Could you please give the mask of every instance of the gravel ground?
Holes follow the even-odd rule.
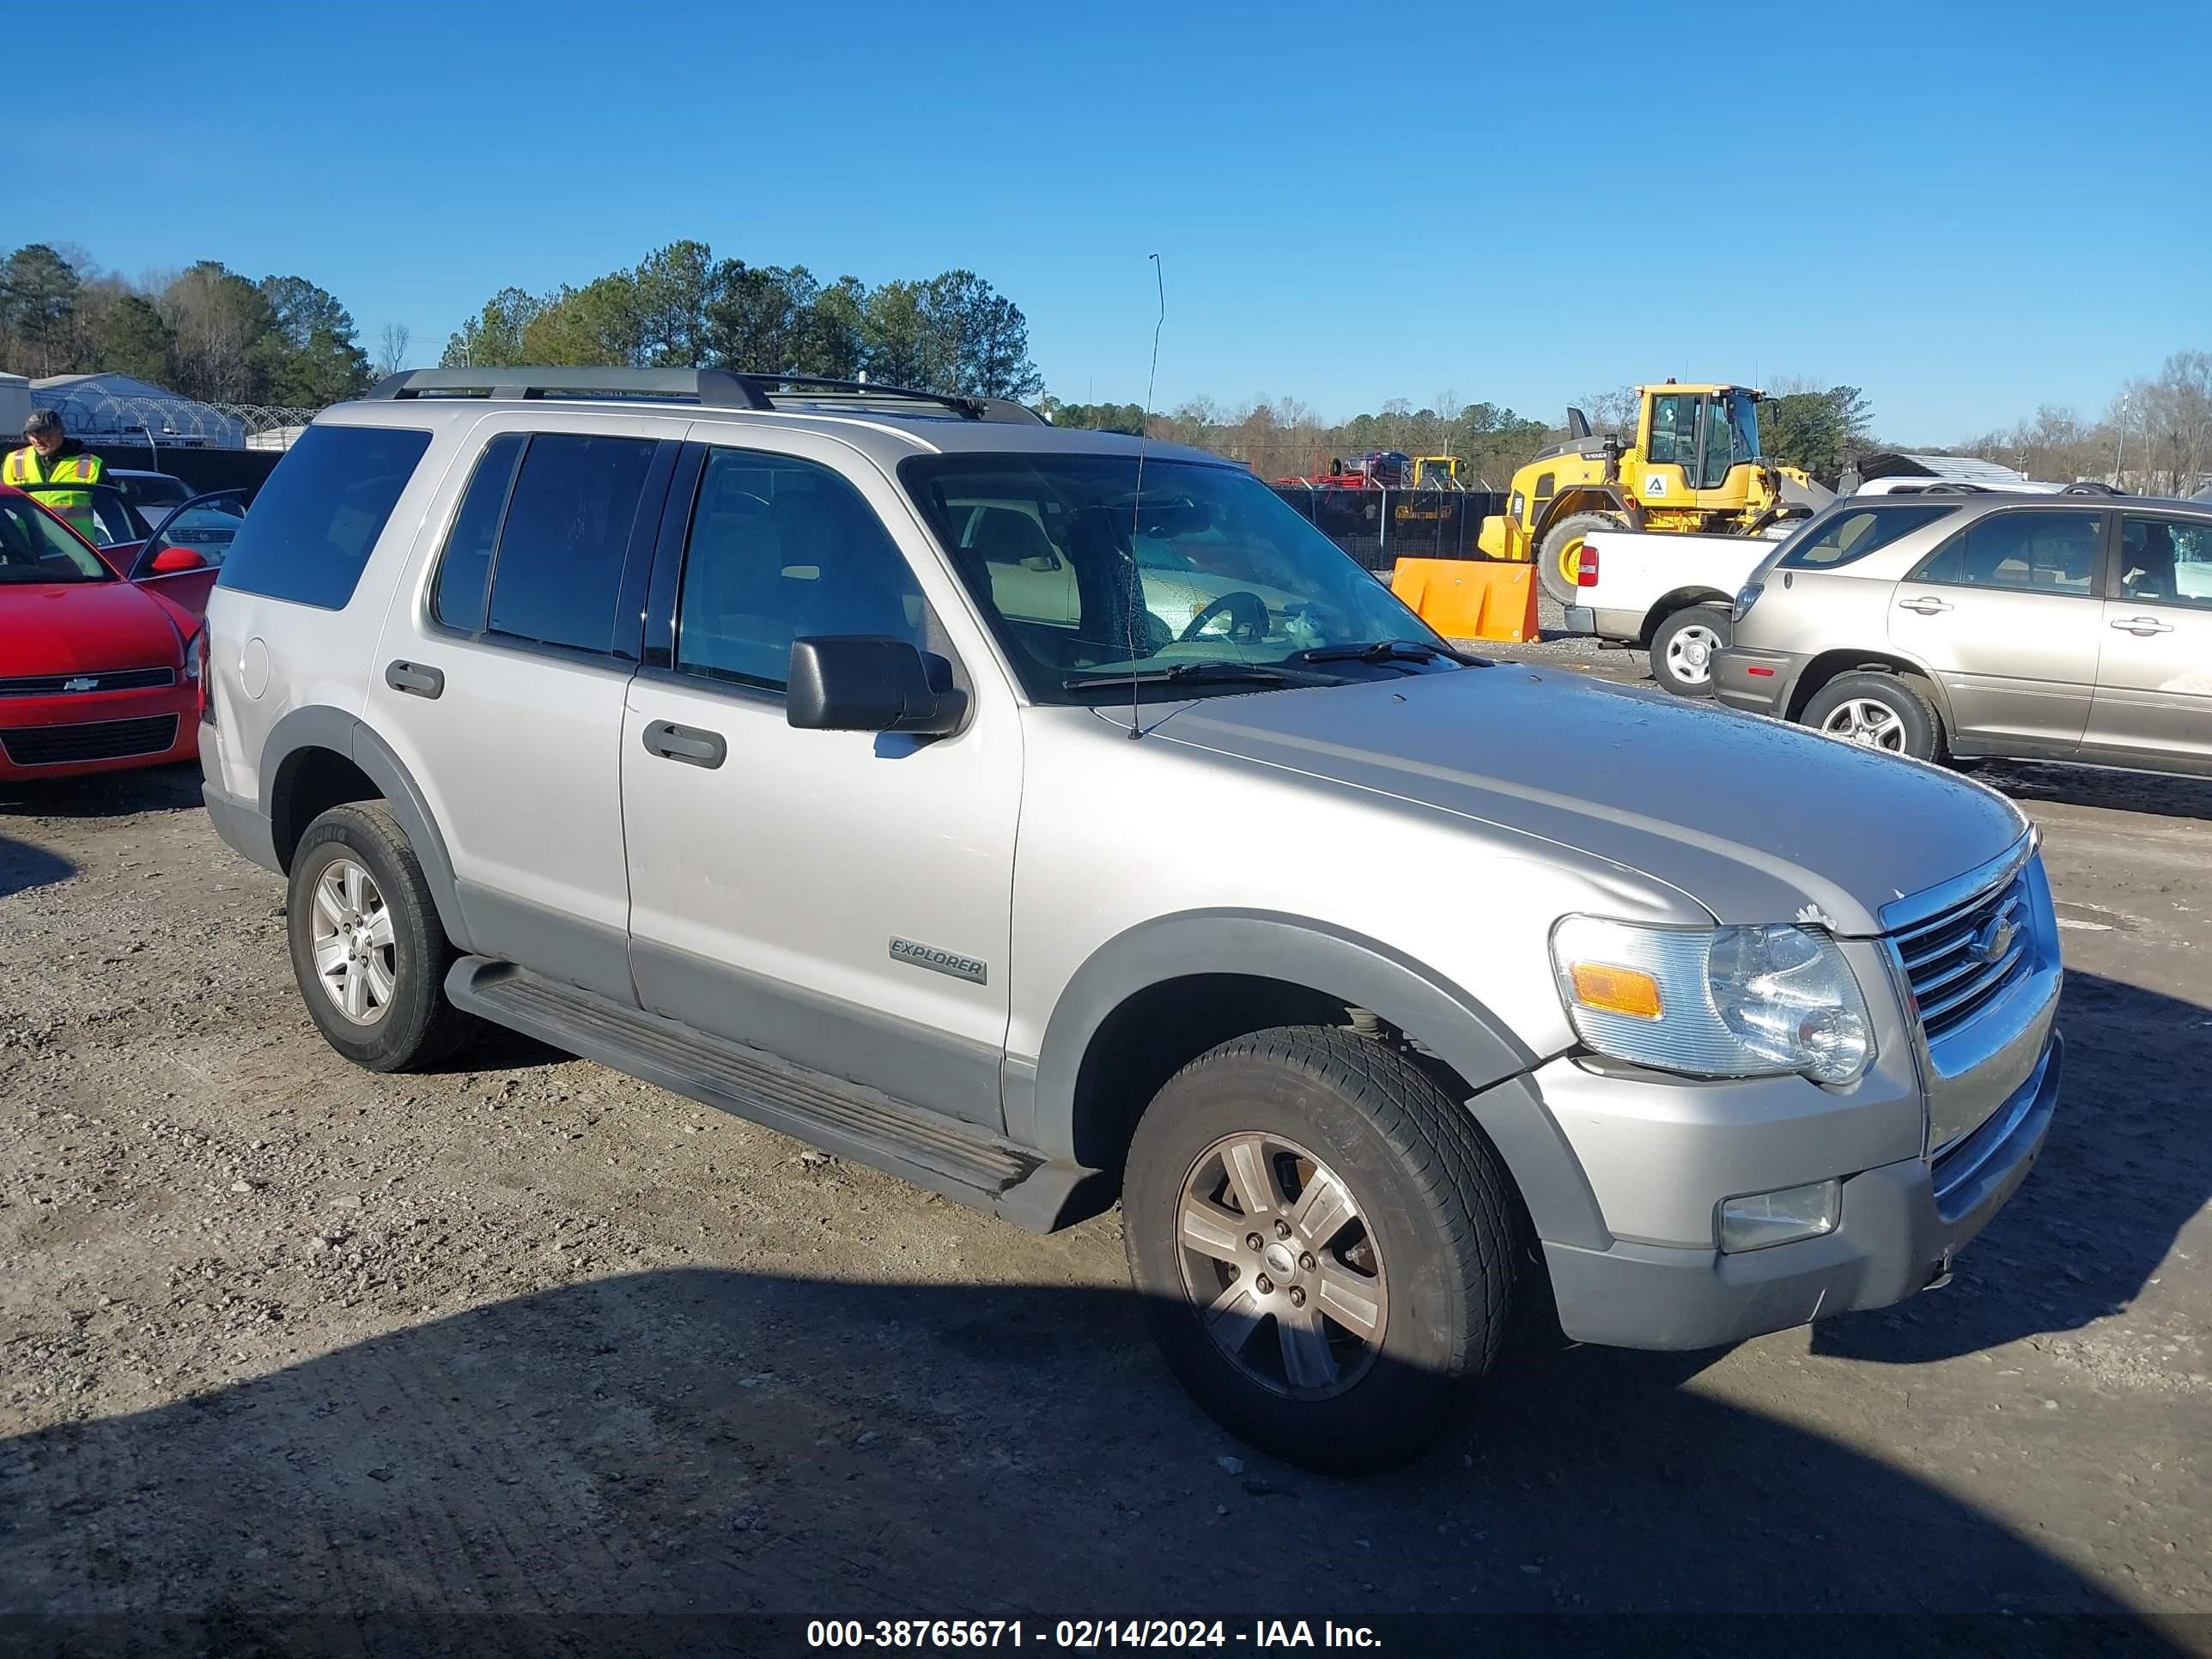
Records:
[[[1140,1332],[1113,1216],[1039,1239],[590,1064],[499,1038],[438,1076],[379,1079],[342,1064],[305,1020],[284,961],[281,884],[225,852],[196,806],[197,775],[162,770],[0,799],[0,1648],[278,1651],[289,1620],[335,1620],[311,1645],[374,1652],[378,1619],[415,1620],[409,1650],[596,1652],[665,1649],[659,1614],[1375,1614],[1417,1611],[1933,1612],[1989,1615],[1976,1638],[2010,1646],[2058,1613],[2197,1614],[2127,1634],[2126,1651],[2212,1650],[2212,1160],[2204,1058],[2212,1052],[2212,785],[2019,766],[1984,771],[2042,821],[2070,949],[2069,1087],[2045,1160],[1942,1292],[1709,1355],[1533,1352],[1443,1452],[1390,1479],[1340,1484],[1279,1467],[1231,1444],[1175,1389]],[[1569,642],[1534,652],[1632,678],[1642,659]],[[1896,1620],[1885,1645],[1947,1627]]]

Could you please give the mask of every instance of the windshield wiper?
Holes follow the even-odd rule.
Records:
[[[1075,691],[1176,684],[1228,684],[1320,685],[1342,684],[1339,676],[1298,672],[1293,669],[1223,661],[1196,661],[1127,673],[1069,678],[1060,682],[1062,690]]]
[[[1449,647],[1418,641],[1389,640],[1362,642],[1352,642],[1312,647],[1295,653],[1293,660],[1309,663],[1358,660],[1381,664],[1395,660],[1425,662],[1443,659],[1469,665],[1490,665],[1486,659],[1477,658]]]

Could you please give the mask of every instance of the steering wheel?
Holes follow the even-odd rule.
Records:
[[[1240,637],[1255,643],[1266,636],[1271,616],[1266,602],[1250,591],[1237,590],[1219,596],[1198,612],[1178,636],[1180,642],[1190,642],[1199,638],[1209,623],[1224,612],[1231,618],[1228,636],[1232,641]]]

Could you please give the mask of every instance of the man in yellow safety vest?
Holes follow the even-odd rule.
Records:
[[[104,481],[105,462],[66,437],[59,412],[50,408],[33,411],[24,428],[29,443],[9,453],[0,471],[0,481],[19,489],[36,489],[35,499],[65,519],[88,540],[95,538],[93,498],[88,492],[50,489],[52,484],[94,484]]]

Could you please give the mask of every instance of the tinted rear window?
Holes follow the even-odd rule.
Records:
[[[428,432],[386,428],[313,425],[301,435],[258,494],[223,561],[219,586],[335,610],[346,606],[392,508],[431,441]]]
[[[495,543],[507,504],[517,460],[524,448],[525,434],[510,434],[494,438],[479,458],[443,549],[433,600],[433,614],[442,625],[472,634],[483,627],[488,585]]]
[[[1783,568],[1828,569],[1849,564],[1956,511],[1958,503],[1877,501],[1841,504],[1808,526],[1778,562]]]

